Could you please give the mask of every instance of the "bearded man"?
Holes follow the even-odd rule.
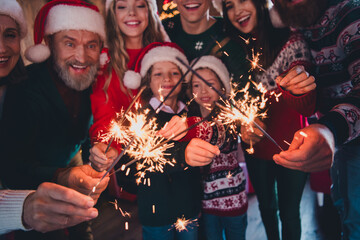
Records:
[[[27,67],[28,79],[8,93],[6,106],[4,106],[1,132],[0,149],[2,155],[0,177],[3,187],[14,189],[36,189],[42,182],[53,182],[73,188],[85,194],[89,194],[94,186],[89,178],[99,178],[104,174],[97,172],[87,165],[74,168],[81,172],[78,178],[68,180],[69,173],[75,169],[69,167],[70,161],[79,151],[88,138],[88,130],[92,120],[90,101],[90,95],[91,87],[98,69],[100,52],[105,38],[104,21],[96,6],[79,0],[55,0],[46,4],[39,12],[35,20],[34,29],[34,41],[36,45],[28,49],[25,54],[28,59],[36,63]],[[28,232],[21,236],[25,239],[55,239],[51,237],[46,238],[42,235],[32,235]],[[91,196],[96,200],[101,192],[105,189],[107,180]],[[41,44],[44,39],[45,45]],[[57,235],[56,239],[61,239]]]
[[[332,187],[332,195],[334,203],[340,212],[343,228],[343,239],[360,239],[360,94],[360,35],[358,30],[360,25],[360,1],[353,0],[275,0],[274,5],[279,14],[280,18],[284,24],[298,29],[302,31],[309,44],[315,68],[315,78],[318,91],[317,114],[318,118],[317,122],[295,133],[294,139],[288,151],[282,152],[278,155],[274,155],[274,161],[286,167],[311,172],[327,169],[331,167]]]

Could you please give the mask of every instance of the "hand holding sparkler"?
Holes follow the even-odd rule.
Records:
[[[162,137],[166,139],[170,139],[170,138],[175,141],[182,139],[186,134],[187,133],[186,129],[188,128],[186,120],[186,118],[182,117],[184,118],[174,115],[176,116],[172,117],[170,121],[166,123],[162,129],[158,131],[158,133],[157,134],[162,136]]]
[[[247,124],[241,124],[241,140],[247,144],[254,144],[260,141],[264,136],[262,132],[251,123]],[[257,118],[253,121],[257,121],[255,122],[264,129],[266,130],[266,127],[264,123]]]
[[[189,143],[186,148],[185,151],[185,160],[187,164],[194,167],[199,166],[203,166],[207,165],[211,163],[214,157],[220,154],[220,151],[218,147],[198,138],[193,138]]]
[[[309,76],[309,74],[305,69],[303,66],[295,66],[284,76],[278,76],[275,80],[282,88],[294,95],[301,95],[311,91],[315,89],[316,87],[315,79],[313,76]]]
[[[299,130],[294,134],[294,138],[288,150],[284,151],[274,155],[273,158],[276,163],[281,165],[287,168],[309,172],[315,172],[325,170],[330,168],[332,164],[335,151],[335,142],[334,137],[332,133],[328,128],[323,125],[319,124],[312,124],[307,127]]]
[[[59,171],[56,178],[56,182],[61,185],[71,188],[79,192],[87,195],[92,190],[94,186],[98,183],[97,188],[92,192],[91,196],[96,202],[100,195],[106,188],[110,177],[103,178],[105,179],[99,183],[99,179],[100,180],[104,173],[102,172],[98,172],[88,165],[83,165],[74,167],[63,169]]]
[[[116,149],[111,147],[109,148],[107,144],[100,142],[96,144],[90,149],[90,155],[89,159],[91,163],[93,168],[97,171],[103,171],[107,169],[113,162],[119,154],[117,150]]]

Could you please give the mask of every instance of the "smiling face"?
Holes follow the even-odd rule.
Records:
[[[13,19],[6,15],[0,15],[0,78],[8,76],[15,66],[20,56],[20,39],[19,30],[17,25]]]
[[[101,43],[100,37],[95,33],[83,30],[69,30],[67,31],[61,31],[53,35],[50,43],[56,71],[67,86],[75,90],[80,91],[89,87],[94,80],[98,68]]]
[[[210,7],[211,1],[209,0],[175,0],[173,1],[177,4],[177,8],[180,13],[181,19],[187,23],[198,23],[202,21],[207,21],[207,17]]]
[[[192,93],[194,97],[196,102],[200,105],[200,109],[203,117],[207,116],[210,112],[210,109],[214,107],[214,103],[219,99],[219,95],[194,74],[191,83]],[[216,89],[224,92],[222,85],[217,75],[210,69],[205,68],[201,69],[195,71]]]
[[[182,74],[177,65],[171,62],[167,61],[162,61],[164,62],[159,62],[155,63],[152,67],[151,75],[150,86],[153,96],[160,100],[161,100],[167,95],[180,79]],[[172,93],[168,99],[172,103],[177,101],[178,95],[181,90],[181,83]],[[167,105],[171,105],[167,101]]]
[[[274,0],[274,4],[280,15],[281,19],[286,25],[294,27],[307,27],[312,25],[316,23],[325,10],[326,9],[328,0]]]
[[[146,0],[116,0],[115,10],[116,16],[118,26],[120,30],[124,35],[125,41],[134,41],[142,43],[143,34],[145,30],[148,26],[149,18],[149,9]]]
[[[253,32],[257,25],[257,15],[256,8],[252,1],[250,0],[225,0],[225,8],[227,12],[228,17],[232,25],[236,28],[243,33],[249,33]]]

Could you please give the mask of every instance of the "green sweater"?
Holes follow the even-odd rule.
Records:
[[[2,156],[1,163],[0,178],[5,186],[14,189],[36,189],[39,184],[43,182],[52,180],[55,172],[59,168],[66,167],[74,156],[79,150],[82,144],[87,139],[89,126],[92,120],[89,95],[90,89],[81,92],[81,110],[75,123],[59,93],[52,78],[48,63],[43,63],[30,65],[27,69],[29,76],[28,80],[8,90],[4,107],[3,117],[0,124],[1,132],[1,140],[0,147]]]
[[[187,219],[192,218],[197,218],[201,207],[201,181],[199,169],[198,167],[190,167],[185,162],[185,149],[188,143],[186,142],[175,142],[175,146],[167,151],[172,154],[171,155],[170,159],[175,157],[176,163],[174,167],[165,164],[164,173],[155,172],[146,174],[146,178],[150,178],[151,186],[140,184],[138,190],[138,205],[139,217],[142,224],[146,226],[161,226],[173,224],[175,223],[177,219],[183,216]],[[156,116],[159,129],[175,115],[161,111]],[[152,114],[153,110],[150,106],[151,112],[148,114]],[[155,209],[153,213],[153,205]]]
[[[183,29],[180,19],[180,14],[173,17],[163,20],[163,25],[171,40],[180,46],[184,51],[189,61],[191,61],[196,58],[203,55],[215,55],[221,59],[227,67],[229,71],[233,76],[234,81],[238,83],[240,82],[246,84],[248,77],[248,70],[250,69],[250,65],[246,58],[245,50],[237,43],[227,38],[223,30],[223,18],[215,18],[216,22],[208,29],[202,33],[194,35],[186,33]],[[213,39],[220,43],[221,49],[219,46]],[[241,80],[239,76],[243,76]],[[209,43],[212,46],[208,47]]]

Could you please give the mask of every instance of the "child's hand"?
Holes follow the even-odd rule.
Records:
[[[220,151],[218,147],[198,138],[193,138],[187,146],[185,150],[185,160],[187,164],[194,167],[197,166],[204,166],[210,164],[215,156],[220,154]]]
[[[105,151],[107,147],[107,144],[103,143],[96,143],[90,150],[90,155],[89,159],[91,162],[93,168],[98,171],[103,171],[105,170],[111,165],[118,155],[118,151],[112,147],[111,146],[105,156]]]
[[[251,123],[248,125],[241,125],[241,137],[242,141],[246,143],[246,144],[250,144],[251,141],[253,145],[254,144],[260,141],[263,137],[263,133],[255,126]],[[266,129],[266,127],[264,123],[258,119],[255,119],[255,122],[259,125],[264,129]]]
[[[184,137],[187,133],[187,132],[188,131],[182,132],[188,128],[188,126],[186,120],[186,118],[182,118],[178,116],[173,116],[171,120],[165,124],[165,125],[162,129],[158,131],[158,134],[167,139],[168,139],[178,134],[180,134],[180,135],[174,138],[173,140],[177,141]],[[183,132],[182,134],[179,133]]]
[[[315,89],[316,88],[315,79],[313,76],[309,76],[309,74],[305,69],[303,66],[299,65],[300,66],[296,66],[289,71],[284,77],[278,76],[275,80],[282,88],[294,95],[299,95],[304,94]]]

